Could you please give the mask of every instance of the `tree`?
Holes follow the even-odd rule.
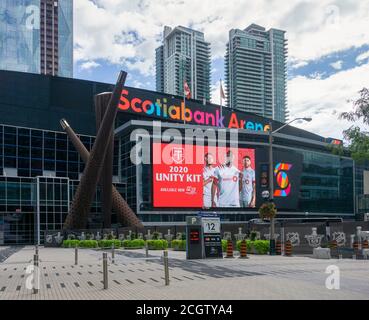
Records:
[[[351,127],[343,132],[345,140],[347,140],[349,144],[349,150],[354,160],[361,162],[369,159],[369,132],[362,131],[360,127],[358,126],[358,122],[361,122],[365,125],[369,125],[369,88],[364,88],[359,92],[360,96],[359,99],[353,102],[354,110],[350,112],[345,112],[340,114],[340,119],[344,119],[354,123]]]
[[[259,214],[261,219],[268,219],[273,220],[277,213],[277,210],[275,204],[272,202],[266,202],[268,203],[264,203],[259,209]]]

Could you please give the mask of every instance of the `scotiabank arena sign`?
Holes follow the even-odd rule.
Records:
[[[203,105],[190,100],[185,102],[177,98],[149,91],[140,90],[132,88],[123,89],[118,109],[122,111],[158,120],[180,122],[190,124],[209,126],[221,128],[238,129],[245,129],[255,131],[269,131],[269,126],[268,121],[258,116],[240,112],[232,111],[225,107],[221,108],[214,105]]]

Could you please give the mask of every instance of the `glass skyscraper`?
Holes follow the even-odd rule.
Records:
[[[164,36],[163,45],[156,49],[156,91],[165,93],[182,96],[184,91],[183,86],[184,80],[189,84],[193,99],[210,101],[210,67],[211,63],[210,54],[210,43],[206,42],[203,33],[187,28],[180,26],[173,29],[165,25],[164,32]]]
[[[225,60],[225,71],[227,98],[227,105],[232,108],[253,113],[285,123],[288,117],[288,112],[286,107],[287,99],[287,69],[286,65],[287,55],[287,41],[285,38],[285,31],[274,29],[267,31],[264,27],[253,24],[243,30],[233,29],[229,32],[229,42],[227,45]]]
[[[73,0],[2,0],[0,3],[0,70],[5,70],[56,75],[67,77],[73,77]]]

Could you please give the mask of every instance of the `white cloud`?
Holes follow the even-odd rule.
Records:
[[[94,62],[96,61],[89,61],[82,63],[80,67],[81,70],[87,70],[99,67],[100,65],[101,64]]]
[[[138,70],[144,75],[154,76],[155,48],[160,44],[164,25],[175,26],[180,25],[189,26],[204,32],[206,40],[211,43],[213,59],[223,58],[229,30],[233,28],[244,28],[253,22],[269,28],[273,27],[286,30],[289,41],[289,52],[290,60],[304,64],[308,61],[339,51],[369,43],[369,21],[367,13],[369,12],[369,1],[345,0],[290,0],[288,7],[275,0],[248,1],[244,0],[233,0],[232,5],[222,0],[204,0],[200,2],[195,0],[80,0],[74,1],[75,11],[75,60],[93,61],[101,58],[112,63],[126,66],[131,69]]]
[[[365,87],[369,87],[369,79],[367,76],[369,73],[369,63],[351,69],[338,72],[324,80],[320,79],[314,79],[301,76],[295,78],[289,81],[288,85],[290,118],[292,119],[296,117],[311,116],[314,120],[309,123],[304,123],[298,126],[309,131],[317,133],[327,137],[342,138],[342,131],[350,127],[352,123],[338,119],[339,114],[346,111],[351,111],[353,107],[352,102],[347,102],[351,99],[354,99],[357,95],[358,91]]]
[[[291,61],[291,69],[297,69],[308,65],[308,61],[302,60],[297,60],[295,61]]]
[[[313,73],[308,76],[308,78],[318,80],[322,79],[326,73],[324,72],[319,72],[317,71]]]
[[[342,60],[338,60],[340,61],[337,61],[333,63],[330,64],[330,66],[336,70],[341,70],[343,65],[343,61]]]
[[[356,61],[357,63],[361,63],[364,62],[369,59],[369,51],[368,51],[366,52],[365,52],[361,54],[358,57],[357,55]]]

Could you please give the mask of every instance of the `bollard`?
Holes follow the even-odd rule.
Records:
[[[242,240],[240,246],[240,257],[238,258],[242,259],[246,259],[248,258],[247,255],[247,247],[246,240]]]
[[[231,240],[228,240],[227,243],[226,259],[227,258],[234,258],[233,251],[233,244]]]
[[[39,255],[39,249],[37,244],[35,247],[35,255]]]
[[[276,255],[280,255],[282,254],[281,241],[277,240],[276,243]]]
[[[330,245],[331,249],[337,249],[338,248],[338,244],[336,240],[332,240],[334,241],[331,241]]]
[[[359,250],[359,242],[358,241],[354,241],[353,246],[353,250],[354,248],[355,252]]]
[[[107,253],[104,252],[103,255],[103,278],[104,290],[108,289],[108,260]]]
[[[78,265],[78,249],[76,246],[75,251],[75,265]]]
[[[166,249],[164,252],[164,264],[165,280],[165,285],[168,286],[169,286],[169,265],[168,256],[168,252]]]
[[[339,260],[342,260],[343,259],[343,255],[341,254],[339,254]]]
[[[290,242],[289,240],[285,242],[285,256],[292,256],[292,245],[291,240]]]
[[[148,244],[149,243],[145,242],[145,254],[147,259],[149,257],[149,253]]]
[[[112,256],[112,264],[116,263],[115,262],[115,246],[113,242],[112,247],[112,254],[111,252]]]
[[[39,258],[38,254],[35,254],[34,257],[34,279],[33,292],[34,294],[38,294],[39,290]]]
[[[362,243],[362,249],[369,249],[369,244],[368,240],[364,240]]]

